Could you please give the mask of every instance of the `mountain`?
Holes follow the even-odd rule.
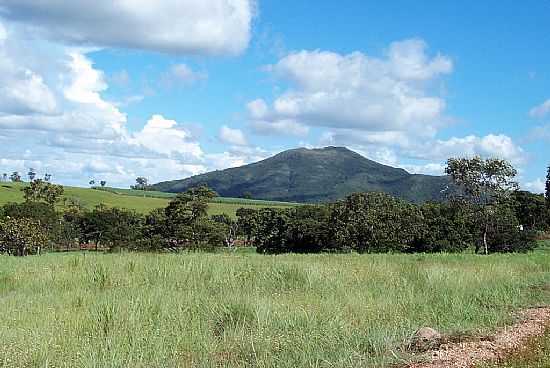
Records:
[[[198,185],[206,184],[224,197],[241,197],[248,194],[257,199],[298,202],[321,202],[339,199],[351,193],[369,191],[382,191],[413,202],[421,202],[444,199],[441,191],[445,189],[450,181],[448,177],[410,174],[405,170],[384,165],[368,159],[344,147],[327,147],[319,149],[308,149],[302,148],[285,151],[262,161],[240,167],[206,173],[181,180],[162,182],[152,186],[156,190],[167,192],[181,192]]]

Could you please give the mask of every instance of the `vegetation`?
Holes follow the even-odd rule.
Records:
[[[3,217],[30,221],[48,236],[41,246],[47,249],[70,249],[72,245],[86,244],[109,251],[121,249],[148,251],[173,251],[187,249],[211,249],[221,247],[233,248],[240,237],[243,245],[254,245],[259,253],[306,253],[355,251],[361,253],[401,252],[406,253],[431,252],[460,252],[472,250],[477,254],[481,248],[485,254],[496,252],[525,252],[535,249],[536,230],[546,230],[549,223],[547,212],[541,208],[539,198],[516,192],[515,169],[505,161],[475,157],[470,159],[449,159],[447,170],[454,183],[455,192],[448,202],[417,204],[409,203],[386,194],[373,192],[353,194],[340,201],[321,205],[303,205],[283,209],[267,208],[256,210],[242,208],[236,211],[237,221],[226,214],[208,215],[209,204],[218,194],[205,186],[192,188],[176,196],[162,208],[155,209],[144,215],[132,210],[106,206],[101,204],[90,211],[76,201],[71,201],[58,212],[55,206],[64,191],[62,187],[38,179],[23,188],[25,201],[24,205],[10,204],[3,207]],[[30,251],[9,253],[20,255],[33,254],[35,249],[30,240],[25,245]],[[138,182],[145,185],[146,180],[138,177]],[[520,218],[529,222],[524,225],[519,222]],[[543,214],[538,222],[532,219]],[[25,227],[14,228],[23,231]]]
[[[103,188],[92,189],[64,186],[64,192],[62,201],[58,203],[58,207],[67,207],[71,204],[76,204],[86,209],[90,210],[101,204],[110,207],[117,207],[135,211],[142,214],[146,214],[153,210],[160,208],[164,208],[177,194],[151,191],[138,191],[129,189]],[[242,207],[251,208],[273,207],[284,208],[294,205],[290,203],[250,200],[235,198],[213,198],[209,204],[208,210],[210,215],[221,214],[226,213],[234,218],[236,210]],[[21,189],[29,185],[26,183],[0,183],[0,206],[9,203],[15,202],[19,203],[24,201],[24,197]]]
[[[411,175],[404,170],[383,165],[367,159],[356,153],[342,147],[329,147],[322,149],[296,149],[283,152],[265,160],[241,167],[207,173],[182,180],[159,183],[152,186],[154,190],[177,193],[201,185],[207,185],[224,197],[233,197],[295,202],[306,202],[310,203],[334,201],[356,192],[366,192],[371,191],[384,192],[408,201],[418,203],[429,201],[438,201],[445,198],[445,190],[450,182],[450,178],[443,176]]]
[[[251,366],[274,367],[379,367],[407,361],[410,357],[403,349],[414,331],[423,326],[430,326],[450,335],[483,334],[510,322],[511,312],[517,308],[550,302],[550,294],[539,291],[550,282],[550,257],[544,254],[475,256],[462,254],[410,255],[294,255],[266,256],[237,252],[228,254],[155,255],[151,254],[51,254],[23,259],[3,257],[0,263],[0,309],[6,318],[0,319],[0,366],[9,367],[47,366],[64,367],[238,367]]]

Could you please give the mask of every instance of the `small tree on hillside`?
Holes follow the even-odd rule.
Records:
[[[487,160],[478,156],[471,158],[450,158],[447,162],[447,166],[445,172],[450,175],[453,181],[460,189],[465,199],[480,207],[481,211],[482,239],[485,254],[488,254],[488,242],[487,238],[491,221],[493,214],[493,206],[502,202],[508,198],[512,192],[518,190],[519,186],[517,182],[513,180],[517,174],[516,170],[510,163],[505,160],[491,158]],[[479,249],[476,244],[476,251]]]
[[[149,188],[148,179],[145,177],[137,177],[136,180],[136,184],[132,186],[131,185],[131,189],[144,191],[143,192],[145,198],[145,192],[150,189]]]
[[[28,177],[30,182],[31,182],[35,179],[36,175],[36,170],[35,172],[34,168],[30,168],[27,174]]]
[[[550,210],[550,164],[547,169],[547,172],[545,186],[545,202],[547,210]]]
[[[104,180],[100,181],[100,183],[101,187],[105,187],[107,182]]]
[[[60,185],[51,184],[40,179],[36,179],[38,180],[33,181],[30,185],[23,188],[24,196],[25,200],[29,202],[44,202],[52,206],[53,206],[59,201],[62,196],[64,192],[64,188]]]
[[[21,176],[18,171],[14,171],[10,176],[10,180],[13,182],[21,182]]]

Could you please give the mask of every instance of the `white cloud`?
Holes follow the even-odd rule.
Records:
[[[46,38],[81,45],[89,45],[130,48],[180,54],[239,54],[248,46],[255,4],[253,0],[122,0],[115,3],[111,0],[81,1],[51,0],[46,2],[39,0],[3,0],[0,6],[0,14],[11,21],[20,23],[29,31]]]
[[[479,155],[483,157],[494,157],[508,160],[514,163],[522,163],[525,158],[525,154],[522,148],[516,145],[509,136],[501,134],[498,135],[492,134],[481,137],[471,135],[460,138],[454,137],[447,140],[438,140],[434,142],[428,142],[424,147],[426,153],[425,155],[429,157],[438,157],[443,159],[455,156],[468,156]]]
[[[246,146],[248,143],[244,134],[241,130],[231,128],[225,125],[223,125],[220,129],[219,133],[219,137],[222,142],[239,146]]]
[[[534,118],[543,118],[549,114],[550,114],[550,98],[543,103],[542,104],[535,107],[530,110],[529,115]]]
[[[178,126],[177,121],[166,119],[161,115],[154,115],[147,123],[141,131],[134,134],[130,142],[141,145],[155,152],[167,155],[170,155],[174,153],[178,154],[189,155],[196,158],[200,158],[203,154],[202,150],[198,142],[194,141],[190,133],[183,128]]]
[[[435,175],[439,176],[445,174],[445,165],[441,163],[429,163],[425,164],[405,164],[401,166],[410,173],[414,174]]]
[[[529,182],[526,182],[522,187],[527,190],[536,193],[544,193],[545,191],[545,181],[540,178],[538,178],[533,181]]]
[[[266,69],[285,81],[289,81],[293,86],[274,100],[270,107],[262,99],[249,102],[248,107],[252,126],[281,125],[281,121],[292,121],[295,126],[316,126],[343,129],[355,129],[374,132],[389,131],[406,131],[422,136],[433,136],[439,127],[445,123],[446,118],[444,114],[446,103],[441,97],[431,95],[429,85],[442,75],[450,73],[452,69],[451,59],[441,55],[431,58],[426,55],[427,46],[423,41],[414,39],[391,44],[384,58],[375,58],[360,52],[343,55],[328,51],[303,51],[292,53]]]
[[[55,96],[45,83],[42,76],[38,73],[27,67],[25,67],[22,61],[12,57],[5,46],[8,34],[0,22],[0,115],[21,115],[44,114],[51,114],[55,113],[57,105]]]

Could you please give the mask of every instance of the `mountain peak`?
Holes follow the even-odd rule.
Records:
[[[428,200],[439,200],[441,195],[440,191],[448,184],[448,178],[442,177],[412,175],[401,169],[384,165],[368,159],[345,147],[330,146],[321,148],[298,148],[285,151],[264,160],[248,165],[204,174],[181,180],[161,183],[154,185],[155,189],[170,192],[181,192],[198,185],[205,184],[217,191],[223,197],[241,197],[248,193],[255,199],[302,202],[316,202],[337,200],[353,192],[370,191],[382,191],[411,201],[420,202]]]

